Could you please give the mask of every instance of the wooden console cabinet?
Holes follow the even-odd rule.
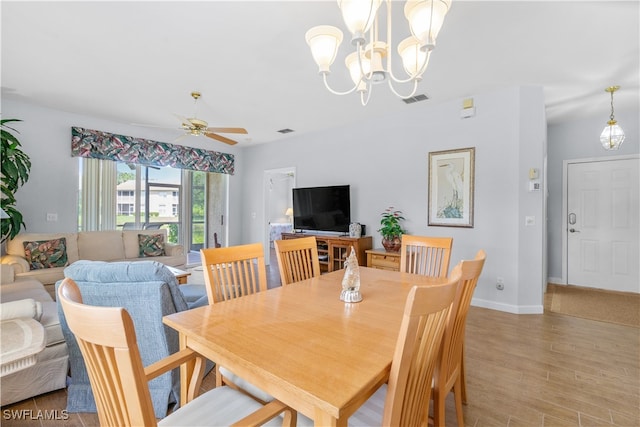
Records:
[[[386,270],[399,271],[400,267],[400,252],[388,252],[384,248],[367,250],[366,249],[367,259],[367,267],[371,267]]]
[[[322,234],[306,233],[282,233],[282,239],[291,239],[315,236],[317,243],[320,266],[322,272],[329,272],[344,268],[344,262],[346,258],[350,253],[352,246],[355,250],[359,265],[366,266],[367,258],[366,251],[372,248],[372,236],[366,236],[358,238],[354,238],[346,236],[334,236]]]

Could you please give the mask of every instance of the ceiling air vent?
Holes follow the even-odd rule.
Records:
[[[407,104],[411,104],[419,101],[423,101],[429,99],[427,95],[425,94],[421,94],[406,98],[402,100]]]
[[[283,129],[276,131],[282,134],[286,134],[289,133],[294,132],[294,130],[287,128]]]

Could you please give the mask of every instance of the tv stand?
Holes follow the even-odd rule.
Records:
[[[338,237],[348,237],[348,233],[343,232],[331,231],[311,231],[301,230],[295,231],[294,229],[293,233],[296,234],[300,234],[306,236],[314,236],[321,237],[319,236]]]
[[[291,239],[316,236],[321,272],[329,272],[344,268],[344,261],[351,252],[351,248],[354,248],[358,261],[359,265],[366,266],[367,260],[367,256],[365,251],[372,248],[372,236],[366,236],[357,238],[341,235],[312,232],[298,232],[294,233],[282,233],[282,239]]]

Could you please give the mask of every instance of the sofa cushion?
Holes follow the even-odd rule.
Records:
[[[57,239],[65,237],[67,258],[69,264],[79,260],[78,254],[77,233],[20,233],[12,239],[7,241],[6,246],[6,253],[9,255],[13,255],[25,258],[24,243],[26,241],[40,241]]]
[[[46,302],[53,301],[49,293],[45,289],[42,283],[36,280],[30,279],[18,279],[14,282],[0,286],[0,294],[3,302],[20,300],[23,299],[31,298],[37,301]]]
[[[35,280],[42,284],[50,284],[54,283],[62,277],[64,277],[63,271],[65,267],[57,267],[55,268],[51,268],[35,270],[31,270],[27,272],[21,273],[16,273],[16,279],[27,280]]]
[[[107,231],[90,231],[78,233],[78,251],[81,259],[111,261],[124,259],[124,248],[122,238],[122,231],[109,230]]]
[[[150,257],[163,256],[165,255],[164,246],[164,234],[154,234],[150,235],[144,234],[138,234],[139,256],[142,257]]]
[[[67,265],[66,238],[62,237],[57,239],[33,241],[23,241],[25,257],[30,264],[30,269],[33,270],[48,268],[63,267]]]

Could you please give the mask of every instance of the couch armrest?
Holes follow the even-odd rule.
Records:
[[[13,266],[14,274],[24,273],[30,271],[30,266],[29,262],[25,259],[19,256],[13,255],[3,255],[0,261],[3,264],[2,269],[7,265]]]
[[[13,266],[8,264],[0,264],[0,285],[13,283],[15,280],[15,272]]]
[[[42,303],[30,298],[26,299],[13,301],[0,304],[0,320],[5,320],[21,318],[32,318],[39,321],[42,315]]]
[[[184,254],[184,250],[183,245],[170,243],[165,243],[164,247],[166,256],[175,256],[182,255]]]

